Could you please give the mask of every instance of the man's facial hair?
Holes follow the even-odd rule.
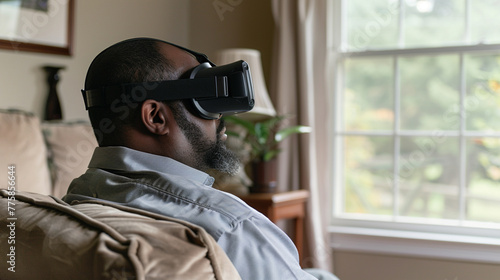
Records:
[[[224,141],[221,140],[221,132],[225,126],[222,118],[216,131],[216,141],[214,142],[209,140],[207,136],[202,133],[201,129],[194,124],[188,121],[182,113],[177,116],[177,122],[179,126],[192,146],[196,156],[196,168],[205,171],[212,169],[231,175],[235,175],[239,170],[239,160],[236,154],[227,148]]]

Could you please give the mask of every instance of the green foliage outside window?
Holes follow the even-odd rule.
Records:
[[[411,55],[389,55],[350,57],[344,59],[344,88],[341,95],[343,122],[342,130],[348,135],[341,137],[343,145],[344,195],[344,212],[351,213],[394,215],[394,207],[399,216],[457,219],[491,222],[500,222],[500,178],[500,104],[500,52],[462,54],[458,53],[446,53]],[[488,42],[500,43],[500,31],[483,31],[484,24],[493,21],[491,5],[500,2],[491,0],[471,1],[469,34],[464,34],[465,1],[434,1],[433,11],[424,13],[417,11],[410,1],[405,1],[404,39],[399,38],[397,30],[399,14],[394,12],[394,6],[387,0],[365,1],[347,1],[347,13],[348,33],[346,46],[348,50],[396,48],[402,44],[406,47],[430,47]],[[398,188],[394,190],[396,180]]]

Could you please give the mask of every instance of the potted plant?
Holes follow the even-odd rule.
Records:
[[[228,131],[227,135],[240,138],[243,142],[248,144],[250,148],[250,158],[251,164],[253,185],[250,189],[251,192],[274,192],[276,188],[276,157],[281,151],[279,143],[291,135],[295,134],[311,132],[311,127],[301,125],[289,126],[285,126],[283,122],[287,117],[280,115],[262,121],[256,122],[249,121],[235,116],[226,116],[225,120],[229,123],[236,125],[244,129],[244,133],[240,134],[233,131]]]

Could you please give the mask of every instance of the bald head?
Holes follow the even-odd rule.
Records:
[[[190,65],[194,65],[193,68],[197,63],[196,58],[187,52],[165,42],[159,40],[147,38],[139,38],[120,42],[102,51],[93,61],[89,67],[85,82],[85,89],[91,89],[114,85],[129,83],[138,83],[142,82],[178,79],[183,69],[182,62],[187,62],[191,61]],[[179,58],[184,58],[180,63]]]
[[[97,55],[89,67],[85,81],[85,89],[98,89],[104,87],[125,84],[171,80],[179,79],[185,72],[199,64],[195,56],[176,46],[160,40],[148,38],[138,38],[123,41],[109,47]],[[109,145],[116,143],[119,138],[123,136],[123,129],[127,129],[139,119],[138,110],[141,104],[129,104],[121,101],[118,106],[107,108],[89,108],[89,117],[93,126],[100,144]],[[108,123],[104,130],[103,123]]]

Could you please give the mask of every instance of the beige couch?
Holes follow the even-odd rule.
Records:
[[[91,127],[84,123],[41,122],[34,116],[25,112],[0,110],[0,165],[4,175],[0,179],[0,206],[0,253],[3,257],[0,266],[0,279],[223,279],[232,280],[241,278],[223,251],[205,230],[189,223],[140,210],[103,202],[85,202],[69,205],[58,199],[64,195],[71,180],[85,171],[96,143]],[[9,168],[15,166],[15,174],[9,174]],[[17,192],[9,192],[9,187],[13,190],[12,181]]]

